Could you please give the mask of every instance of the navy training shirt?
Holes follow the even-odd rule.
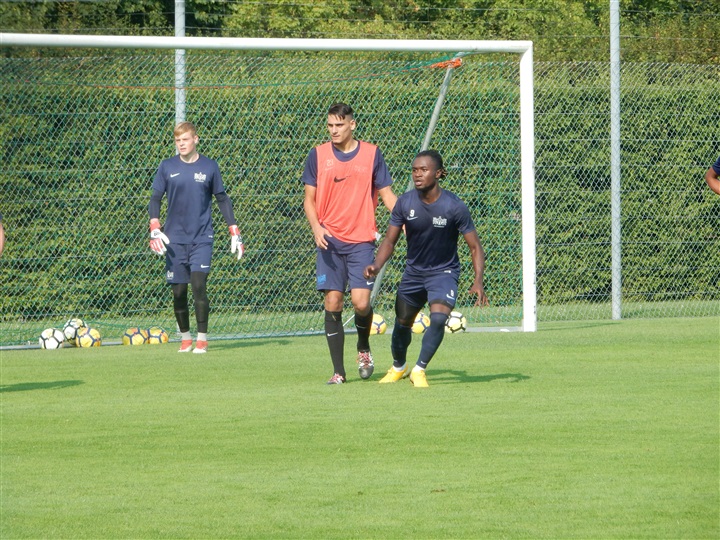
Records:
[[[460,265],[457,248],[459,235],[474,231],[475,226],[465,203],[453,193],[442,189],[439,199],[429,205],[421,201],[417,190],[414,189],[403,194],[399,197],[391,215],[390,224],[399,227],[405,226],[407,245],[406,268],[409,273],[418,274],[448,270],[460,270]]]
[[[211,204],[212,196],[225,190],[218,165],[215,161],[199,153],[198,159],[192,163],[185,163],[178,154],[161,162],[151,188],[166,193],[168,204],[163,231],[169,238],[172,243],[188,244],[197,243],[209,243],[213,241],[213,232],[211,213]]]

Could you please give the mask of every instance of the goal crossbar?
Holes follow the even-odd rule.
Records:
[[[522,54],[532,49],[532,41],[486,40],[434,40],[338,39],[198,37],[79,35],[0,33],[0,46],[12,46],[102,48],[180,49],[229,50],[339,51],[451,52],[489,52]]]

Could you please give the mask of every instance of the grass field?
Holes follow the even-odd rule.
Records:
[[[373,338],[377,370],[371,381],[358,380],[353,360],[347,361],[351,380],[344,386],[325,386],[331,370],[323,336],[212,342],[209,355],[177,355],[175,345],[86,349],[0,351],[1,445],[0,538],[720,538],[720,318],[543,323],[537,333],[470,333],[448,336],[428,369],[429,389],[414,389],[407,380],[391,385],[376,384],[389,365],[389,334]],[[420,345],[417,337],[410,349],[414,357]],[[352,351],[354,338],[349,336],[346,351]]]

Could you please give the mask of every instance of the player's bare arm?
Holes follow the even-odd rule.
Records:
[[[470,250],[475,276],[474,280],[469,292],[477,295],[475,306],[485,307],[489,305],[489,301],[484,290],[484,281],[485,253],[476,231],[471,231],[463,235],[466,242]]]
[[[720,179],[714,169],[711,166],[707,171],[705,175],[705,181],[712,191],[719,195],[720,195]]]
[[[387,186],[377,191],[384,205],[390,213],[393,209],[397,200],[397,197],[392,190],[390,186]]]
[[[401,228],[391,225],[387,229],[385,236],[378,249],[375,259],[372,264],[366,267],[364,271],[364,276],[368,279],[378,274],[380,270],[392,255],[396,244],[400,236]]]
[[[322,249],[327,249],[328,247],[326,236],[330,237],[332,236],[320,223],[317,215],[316,202],[316,193],[317,187],[305,184],[304,210],[307,218],[312,230],[316,246]]]

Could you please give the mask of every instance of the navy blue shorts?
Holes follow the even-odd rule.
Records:
[[[166,263],[166,280],[168,284],[190,283],[190,272],[201,272],[210,273],[213,244],[209,243],[187,244],[171,244],[167,244]]]
[[[317,248],[316,269],[316,290],[333,290],[346,292],[349,284],[349,289],[372,289],[375,282],[375,277],[366,280],[363,275],[364,269],[374,261],[374,243],[369,242],[358,244],[346,245],[340,250],[333,244],[329,242],[328,249]]]
[[[409,305],[420,308],[426,303],[431,304],[440,303],[454,309],[457,298],[457,291],[459,272],[454,270],[449,270],[436,273],[430,273],[423,275],[412,275],[404,272],[396,294]]]

